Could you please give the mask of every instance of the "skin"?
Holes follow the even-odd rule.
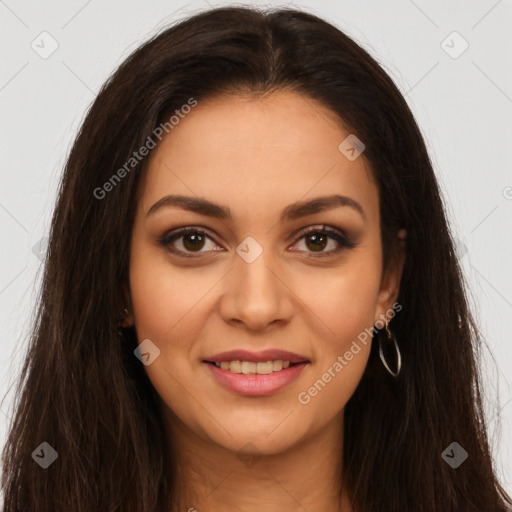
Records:
[[[403,265],[403,241],[400,264],[383,273],[378,190],[363,154],[352,162],[337,148],[350,133],[330,110],[313,100],[292,92],[279,91],[263,97],[221,96],[198,104],[153,151],[138,191],[138,203],[131,245],[129,311],[124,325],[135,325],[139,342],[148,338],[160,349],[160,355],[144,368],[162,400],[162,414],[179,464],[179,510],[214,512],[219,510],[256,511],[350,511],[345,487],[340,505],[335,478],[341,464],[344,407],[360,381],[369,356],[370,341],[348,363],[306,406],[298,401],[298,394],[308,390],[349,348],[360,333],[388,315],[397,297]],[[266,397],[244,397],[222,387],[202,361],[213,354],[237,348],[257,351],[275,347],[298,353],[310,360],[297,379],[281,391]],[[363,207],[364,217],[355,209],[345,206],[285,222],[278,221],[282,210],[292,203],[337,193],[354,199]],[[205,198],[230,208],[233,220],[217,219],[174,207],[164,207],[148,215],[150,207],[169,193]],[[345,232],[358,245],[321,258],[304,230],[325,225]],[[189,235],[173,240],[172,247],[197,257],[179,256],[158,244],[160,237],[187,225],[206,230],[209,237],[195,251]],[[256,260],[248,264],[235,250],[250,235],[264,250]],[[318,250],[325,255],[340,246],[330,237]],[[239,450],[255,455],[252,460],[240,460]],[[403,229],[396,236],[404,239]]]

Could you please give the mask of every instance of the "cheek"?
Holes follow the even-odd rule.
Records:
[[[324,275],[317,271],[311,283],[307,278],[303,284],[303,293],[304,301],[322,321],[326,328],[325,332],[333,342],[326,344],[325,348],[331,351],[341,350],[367,328],[372,326],[376,308],[380,285],[381,274],[379,260],[372,255],[371,251],[361,251],[352,254],[345,264],[337,268],[326,271]]]
[[[186,329],[190,333],[198,323],[189,319],[194,315],[197,307],[201,302],[215,283],[214,276],[199,268],[193,270],[171,266],[164,252],[157,252],[152,248],[136,247],[132,250],[130,266],[130,289],[134,313],[135,323],[139,340],[147,338],[152,339],[157,345],[162,345],[170,338],[177,340],[182,339],[174,333]]]
[[[364,372],[371,350],[373,322],[380,282],[380,266],[377,252],[367,250],[353,255],[345,266],[327,274],[320,281],[316,280],[315,293],[308,293],[306,303],[321,321],[322,328],[315,343],[319,347],[317,363],[312,367],[312,376],[297,398],[299,403],[311,410],[322,411],[321,415],[313,421],[324,421],[338,413],[346,404],[354,392]]]
[[[191,352],[197,351],[194,341],[200,338],[206,314],[205,308],[208,291],[212,288],[217,280],[198,269],[193,271],[174,268],[166,261],[161,261],[142,249],[132,253],[130,269],[130,284],[135,324],[139,343],[148,338],[157,346],[160,352],[153,362],[145,367],[145,371],[161,399],[171,410],[179,412],[181,419],[187,423],[194,424],[201,411],[194,412],[194,401],[191,397],[202,396],[205,390],[197,389],[190,373],[198,369],[191,366],[191,360],[196,359],[199,367],[199,355]]]

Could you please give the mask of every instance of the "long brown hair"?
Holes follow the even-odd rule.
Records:
[[[133,329],[125,329],[121,341],[117,334],[119,315],[125,305],[121,291],[128,283],[129,250],[137,186],[148,160],[125,166],[159,126],[192,98],[199,102],[225,92],[261,94],[283,89],[294,90],[329,107],[364,144],[365,154],[379,187],[384,266],[391,264],[395,253],[392,236],[401,226],[407,230],[407,253],[398,301],[404,308],[389,324],[401,347],[403,368],[397,380],[389,376],[379,360],[375,341],[362,380],[346,407],[342,473],[355,508],[364,512],[504,511],[511,502],[495,476],[484,420],[478,364],[482,341],[468,306],[463,278],[454,248],[438,185],[420,130],[397,87],[372,57],[344,33],[313,14],[287,9],[263,11],[251,8],[233,7],[207,10],[175,24],[138,48],[107,81],[89,110],[67,160],[54,213],[37,315],[16,395],[15,410],[3,456],[4,511],[56,512],[125,511],[152,512],[171,509],[176,483],[176,466],[158,407],[158,397],[134,351],[138,343]],[[456,470],[443,460],[442,452],[455,441],[470,455]],[[43,470],[33,459],[32,453],[45,441],[59,454],[55,462]]]

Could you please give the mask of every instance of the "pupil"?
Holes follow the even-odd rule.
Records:
[[[317,250],[320,249],[320,250],[324,248],[325,246],[325,242],[326,238],[325,235],[316,233],[315,234],[309,235],[309,239],[313,241],[313,249]]]
[[[193,234],[189,234],[184,237],[184,245],[187,249],[195,250],[193,249],[201,248],[204,242],[203,238],[201,234],[195,234],[191,233]]]

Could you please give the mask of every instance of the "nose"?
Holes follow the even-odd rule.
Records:
[[[266,252],[264,251],[258,258],[250,263],[238,256],[235,258],[234,267],[223,281],[223,291],[220,303],[220,312],[224,321],[232,325],[238,325],[242,324],[249,330],[258,331],[267,330],[271,325],[290,322],[293,312],[293,293],[286,284],[284,277],[284,273],[279,265],[266,256]]]

